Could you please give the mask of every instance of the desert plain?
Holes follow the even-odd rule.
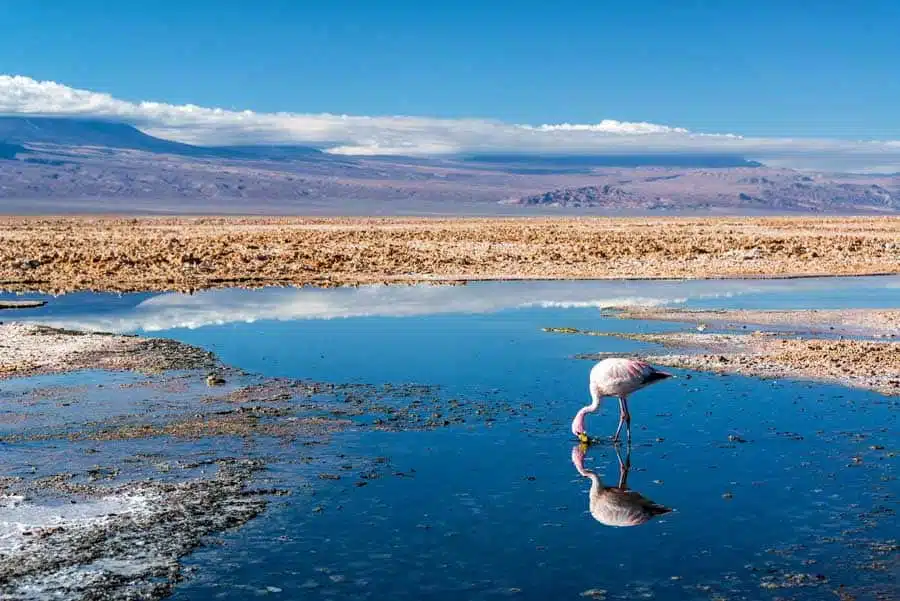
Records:
[[[479,280],[541,279],[786,277],[891,274],[900,273],[900,217],[694,218],[230,218],[0,217],[0,286],[6,290],[60,293],[81,290],[110,291],[190,291],[216,287],[286,285],[332,286],[377,283],[455,283]]]

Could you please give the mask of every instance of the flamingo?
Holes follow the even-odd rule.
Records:
[[[591,480],[589,508],[594,519],[607,526],[622,527],[641,525],[658,516],[671,512],[672,509],[656,503],[627,487],[627,478],[630,468],[630,451],[623,462],[616,447],[616,453],[619,463],[620,474],[618,486],[604,486],[598,475],[584,467],[584,456],[588,445],[582,443],[572,448],[572,461],[579,474]]]
[[[585,430],[585,415],[599,410],[601,398],[605,396],[615,396],[619,398],[620,416],[618,427],[612,439],[614,443],[618,441],[623,422],[626,426],[628,441],[631,442],[631,417],[628,407],[628,395],[655,382],[675,376],[659,370],[647,363],[639,360],[623,358],[606,358],[597,363],[591,370],[589,378],[589,388],[593,403],[580,409],[574,417],[571,428],[573,433],[580,442],[587,444],[591,441]]]

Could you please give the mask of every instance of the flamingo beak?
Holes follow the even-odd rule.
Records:
[[[590,439],[589,438],[585,432],[581,432],[577,434],[577,437],[580,443],[585,445],[589,443]]]

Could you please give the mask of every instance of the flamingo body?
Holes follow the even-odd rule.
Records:
[[[620,478],[617,486],[605,486],[598,475],[584,467],[585,446],[573,447],[572,460],[579,474],[591,480],[589,495],[589,511],[594,519],[604,525],[614,527],[627,527],[641,525],[660,515],[670,513],[672,509],[659,504],[628,488],[627,483],[627,476],[631,461],[622,463],[620,458]]]
[[[589,378],[591,388],[596,388],[600,396],[626,396],[656,381],[670,376],[659,371],[646,362],[623,358],[608,358],[599,362],[592,368]]]
[[[588,442],[584,421],[586,414],[599,410],[601,397],[611,396],[618,397],[620,402],[620,417],[619,426],[613,438],[616,442],[623,423],[627,425],[628,435],[630,441],[630,425],[631,417],[628,410],[627,396],[655,382],[671,377],[671,374],[661,371],[646,362],[624,358],[606,358],[597,363],[592,369],[589,376],[589,389],[593,402],[579,410],[572,422],[572,432],[583,442]]]

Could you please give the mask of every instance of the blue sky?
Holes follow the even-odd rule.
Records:
[[[491,2],[375,2],[151,0],[142,2],[98,1],[0,0],[0,73],[47,80],[132,101],[148,100],[265,112],[330,113],[496,119],[514,123],[595,123],[605,119],[658,123],[703,132],[736,133],[748,136],[822,136],[834,138],[900,139],[900,1],[679,1]]]

